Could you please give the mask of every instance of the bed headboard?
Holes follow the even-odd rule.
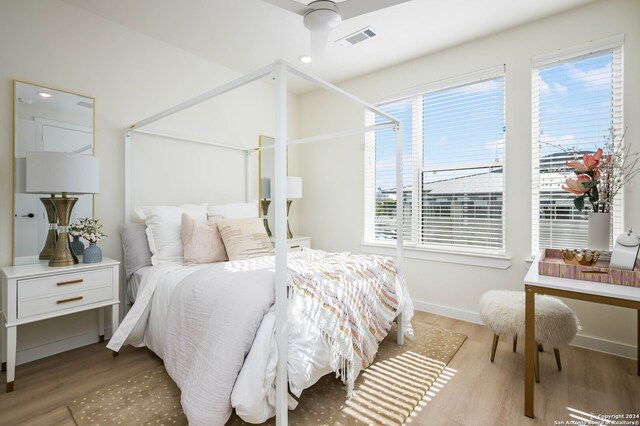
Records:
[[[255,148],[248,149],[218,142],[172,136],[172,135],[130,129],[125,132],[125,186],[124,223],[135,221],[134,207],[141,205],[172,205],[209,203],[214,204],[234,203],[257,200],[258,196],[257,180],[258,166],[258,156]]]

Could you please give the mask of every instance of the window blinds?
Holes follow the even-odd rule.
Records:
[[[532,229],[532,249],[534,254],[545,248],[583,248],[587,246],[587,213],[578,211],[573,205],[574,196],[560,188],[566,178],[571,176],[572,170],[564,164],[574,158],[574,154],[592,153],[604,145],[604,140],[612,127],[619,136],[623,130],[622,101],[622,49],[618,40],[609,39],[599,45],[603,50],[593,51],[593,45],[586,45],[579,50],[575,48],[571,50],[572,57],[567,58],[566,53],[558,53],[555,61],[552,55],[534,58],[532,78]],[[614,202],[612,217],[613,236],[620,233],[623,221],[622,194],[618,194]]]
[[[504,187],[504,66],[432,84],[403,93],[401,98],[382,105],[382,109],[402,122],[404,162],[404,236],[406,244],[420,247],[492,253],[504,251],[504,220],[503,209]],[[365,215],[365,237],[367,241],[382,242],[395,242],[395,136],[392,130],[385,129],[367,137]],[[366,120],[368,125],[383,122],[369,115]]]
[[[367,206],[368,211],[372,213],[366,223],[365,233],[368,241],[375,241],[390,242],[396,239],[396,146],[396,135],[392,127],[376,131],[370,147],[370,155],[366,168],[373,172],[368,174],[367,183],[367,191],[374,194]],[[412,190],[412,143],[414,138],[413,131],[412,102],[409,98],[384,105],[381,109],[401,121],[403,149],[403,174],[404,188],[403,192],[404,232],[404,241],[409,244],[412,240],[412,228],[411,224],[413,195]],[[374,118],[372,113],[368,113],[367,120],[367,125],[383,123],[389,121],[382,117],[378,116]]]
[[[464,85],[426,94],[423,98],[424,153],[422,176],[422,208],[421,245],[445,245],[501,252],[504,248],[503,196],[504,190],[504,134],[505,130],[504,93],[504,76]]]

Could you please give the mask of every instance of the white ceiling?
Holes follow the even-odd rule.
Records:
[[[332,82],[337,82],[401,62],[588,3],[595,0],[412,0],[401,4],[347,20],[332,32],[323,58],[307,66],[314,73]],[[242,73],[251,72],[280,58],[302,65],[296,58],[309,52],[309,33],[303,25],[302,17],[259,0],[63,0],[80,8]],[[370,24],[378,33],[377,37],[350,47],[340,46],[333,41],[362,28]],[[297,82],[293,91],[302,92],[309,87]]]

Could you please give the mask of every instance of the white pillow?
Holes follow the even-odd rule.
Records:
[[[214,217],[231,218],[233,219],[238,218],[254,218],[259,217],[257,200],[252,202],[235,204],[215,205],[209,205],[208,208],[209,215]]]
[[[136,207],[135,212],[140,219],[144,220],[147,226],[146,231],[149,244],[149,248],[152,254],[151,261],[154,266],[173,262],[183,263],[183,249],[181,237],[181,227],[182,213],[186,213],[191,217],[201,222],[206,223],[207,219],[207,211],[206,207],[198,205],[183,205],[181,206],[150,206]]]

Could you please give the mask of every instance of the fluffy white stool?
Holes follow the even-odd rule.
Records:
[[[518,335],[524,335],[525,321],[525,292],[492,290],[485,293],[480,299],[479,310],[480,316],[484,324],[494,332],[494,336],[490,362],[494,360],[499,337],[513,337],[513,351],[516,351]],[[553,347],[558,369],[561,370],[561,364],[559,347],[569,343],[575,336],[579,328],[578,319],[572,310],[558,298],[544,295],[536,295],[535,304],[536,309],[535,316],[535,337],[541,351],[544,344]],[[536,382],[539,382],[539,372],[538,351],[536,351],[535,364],[535,370]]]

